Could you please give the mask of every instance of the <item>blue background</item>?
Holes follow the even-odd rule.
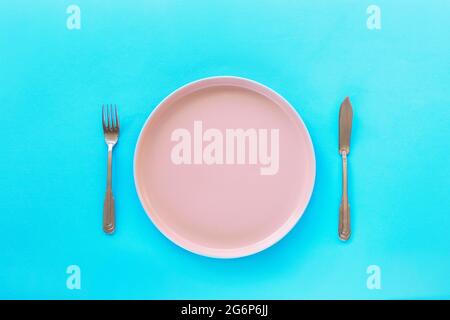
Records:
[[[381,8],[382,30],[370,30],[366,27],[368,0],[324,1],[246,1],[238,0],[216,1],[9,1],[0,1],[0,126],[1,130],[0,175],[0,298],[160,298],[372,298],[450,298],[450,169],[450,1],[374,1]],[[276,90],[294,105],[309,129],[316,151],[317,173],[315,189],[307,211],[294,229],[278,244],[254,256],[232,260],[218,260],[194,255],[174,245],[160,234],[146,216],[136,195],[132,173],[134,148],[140,130],[150,112],[169,93],[192,80],[215,75],[233,75],[251,78]],[[354,106],[354,127],[349,160],[353,237],[347,244],[337,238],[337,219],[341,188],[341,161],[337,151],[338,107],[347,94]],[[115,153],[114,182],[118,228],[115,236],[106,236],[101,228],[106,169],[106,149],[101,130],[100,115],[102,102],[119,104],[122,130]],[[73,263],[81,267],[81,290],[66,289],[66,268]],[[66,29],[67,7],[74,3],[81,7],[81,30]],[[381,290],[368,290],[366,268],[373,264],[381,267]]]

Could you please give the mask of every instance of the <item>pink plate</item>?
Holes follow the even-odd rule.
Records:
[[[140,134],[136,147],[134,163],[134,177],[138,195],[145,211],[160,231],[176,244],[192,252],[210,257],[233,258],[253,254],[270,246],[286,235],[301,217],[309,201],[313,189],[315,176],[315,158],[310,136],[300,117],[287,101],[270,89],[254,81],[235,77],[212,77],[193,82],[175,91],[159,104],[147,120]]]

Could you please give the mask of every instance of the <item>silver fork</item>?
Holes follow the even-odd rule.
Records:
[[[102,122],[105,141],[108,147],[107,174],[107,182],[103,213],[103,229],[105,233],[112,234],[115,229],[115,217],[114,198],[112,192],[112,154],[113,148],[118,141],[119,133],[119,119],[116,105],[102,105]]]

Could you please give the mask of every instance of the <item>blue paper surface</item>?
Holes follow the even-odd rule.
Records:
[[[0,245],[0,299],[52,299],[188,298],[335,299],[450,298],[450,1],[356,1],[279,1],[256,0],[198,1],[29,1],[0,1]],[[309,206],[296,227],[280,242],[261,253],[241,259],[219,260],[194,255],[172,244],[150,222],[141,206],[134,187],[133,170],[134,148],[142,125],[155,106],[172,91],[193,80],[215,75],[231,75],[251,78],[274,89],[294,106],[308,127],[315,149],[317,165],[316,185]],[[339,104],[348,94],[355,110],[351,153],[349,157],[349,181],[353,236],[347,244],[337,240],[337,220],[341,189],[341,161],[337,148]],[[116,199],[117,231],[112,237],[104,234],[101,227],[106,175],[106,146],[102,136],[100,112],[102,103],[116,103],[120,109],[121,135],[114,156],[114,191]],[[381,12],[380,28],[370,29],[370,5],[376,5]],[[73,28],[72,11],[66,11],[71,4],[80,8],[80,29]],[[80,269],[79,289],[69,284],[75,265]],[[379,287],[371,287],[372,266],[376,266]]]

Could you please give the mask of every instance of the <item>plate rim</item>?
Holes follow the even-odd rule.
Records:
[[[177,88],[160,101],[157,105],[150,113],[144,123],[140,131],[136,142],[133,159],[133,176],[135,187],[141,206],[148,217],[156,228],[161,233],[174,244],[192,253],[211,258],[228,259],[239,258],[252,255],[262,251],[274,245],[282,239],[293,229],[305,212],[310,202],[315,187],[316,173],[316,160],[314,146],[308,129],[296,109],[281,95],[271,88],[256,81],[242,77],[225,75],[227,76],[213,76],[201,78],[187,83]],[[268,236],[261,240],[246,246],[228,249],[211,248],[206,246],[195,243],[179,235],[164,223],[161,219],[157,220],[157,215],[153,214],[154,208],[144,199],[138,183],[136,164],[139,147],[143,138],[143,132],[154,115],[169,100],[187,88],[206,82],[217,80],[232,80],[259,87],[267,92],[260,92],[254,89],[246,88],[260,94],[269,93],[281,100],[295,115],[306,133],[307,143],[311,151],[312,176],[311,187],[305,197],[306,200],[303,206],[298,206],[281,226]],[[212,86],[208,85],[197,89],[199,90]]]

